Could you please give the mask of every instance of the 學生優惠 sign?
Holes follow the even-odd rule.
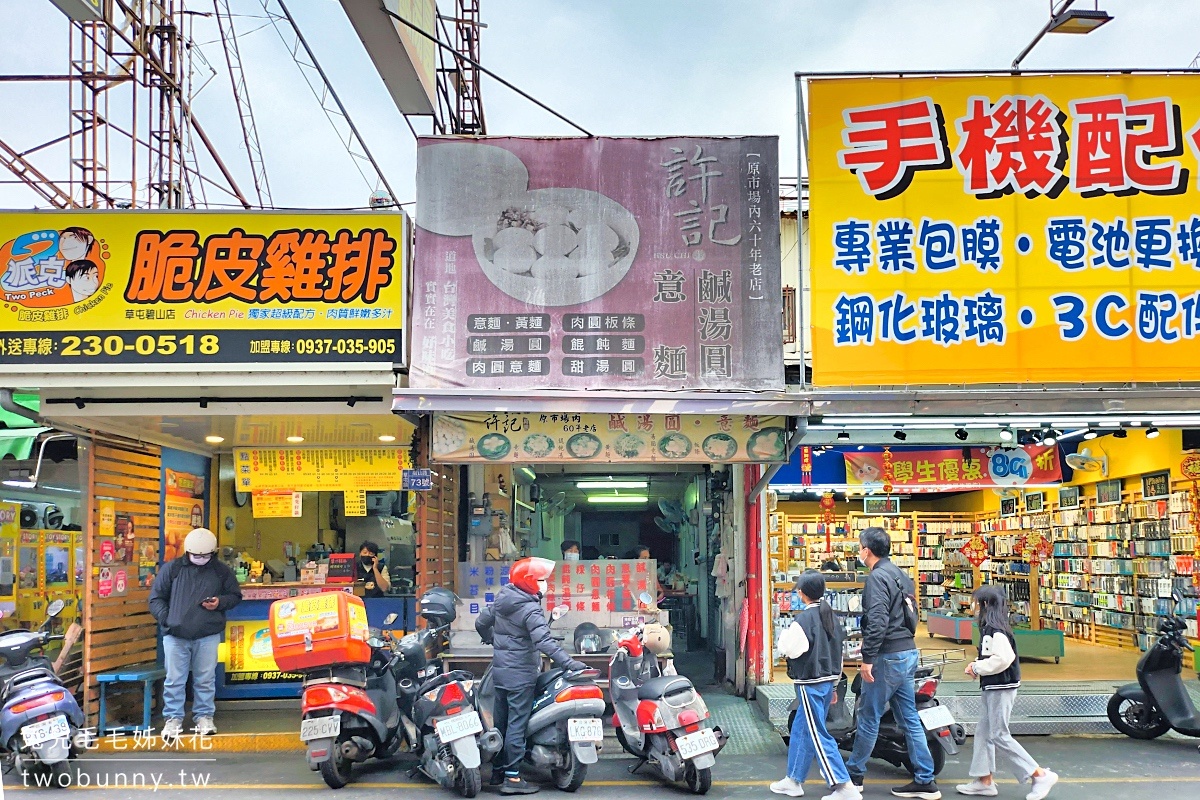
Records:
[[[808,85],[813,381],[816,385],[1200,380],[1200,360],[1192,355],[1200,327],[1200,75],[1102,74],[811,78]]]
[[[403,363],[404,282],[408,237],[406,216],[395,213],[338,213],[78,212],[8,212],[0,215],[0,372],[50,365],[86,370],[98,365],[217,365],[303,362],[318,370],[323,363]]]

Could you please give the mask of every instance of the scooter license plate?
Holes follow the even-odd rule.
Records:
[[[22,728],[22,736],[25,745],[31,747],[56,739],[67,739],[70,735],[69,725],[66,716],[59,715],[51,719],[27,725]]]
[[[315,717],[301,720],[300,737],[302,741],[307,741],[330,738],[336,738],[340,733],[341,716],[337,714],[328,716]]]
[[[675,739],[676,743],[681,758],[686,759],[693,758],[704,753],[710,752],[718,749],[719,743],[715,733],[710,728]]]
[[[603,738],[602,720],[595,718],[569,718],[568,723],[568,737],[570,742],[601,742]]]
[[[467,736],[482,732],[483,728],[479,714],[474,711],[466,711],[457,715],[438,720],[435,724],[435,729],[439,740],[443,743],[449,743]]]
[[[926,730],[933,731],[956,724],[952,713],[944,706],[938,705],[918,710],[918,713]]]

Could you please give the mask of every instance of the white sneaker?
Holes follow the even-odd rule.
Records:
[[[862,791],[850,781],[846,782],[838,785],[831,794],[824,796],[821,800],[862,800]]]
[[[998,795],[998,790],[995,783],[985,784],[978,780],[974,780],[970,783],[956,786],[957,793],[964,795],[994,797]]]
[[[800,797],[804,795],[804,790],[802,785],[789,776],[785,776],[782,780],[775,782],[770,785],[770,790],[772,793],[794,797]]]
[[[165,721],[164,726],[161,733],[161,737],[165,739],[176,738],[180,737],[183,732],[183,720],[171,718]]]
[[[195,720],[195,729],[198,734],[202,736],[215,735],[217,731],[212,717],[197,717]]]
[[[1048,770],[1041,776],[1032,778],[1032,789],[1026,796],[1026,800],[1042,800],[1046,798],[1053,786],[1057,783],[1059,776],[1052,771]]]

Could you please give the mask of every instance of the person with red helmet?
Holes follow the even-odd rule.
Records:
[[[544,654],[559,666],[571,670],[584,670],[587,665],[573,659],[552,637],[542,606],[548,579],[556,564],[552,560],[533,557],[517,560],[509,573],[509,583],[501,588],[493,604],[482,612],[476,622],[476,628],[484,643],[493,645],[494,651],[492,667],[496,690],[494,709],[495,725],[504,734],[504,749],[493,763],[492,785],[500,785],[502,795],[533,794],[539,789],[523,780],[519,767],[525,753],[526,730],[534,699],[534,685],[541,666],[540,654]]]

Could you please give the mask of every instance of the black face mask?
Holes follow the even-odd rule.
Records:
[[[360,557],[360,563],[364,570],[371,569],[372,565],[372,561],[370,557]]]

